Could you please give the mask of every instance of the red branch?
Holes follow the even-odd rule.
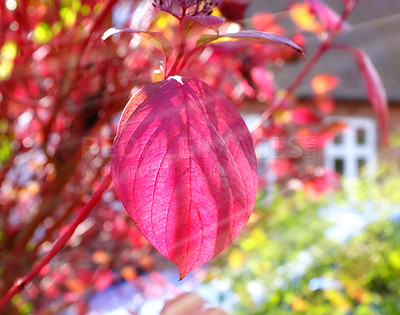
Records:
[[[100,185],[89,201],[84,207],[79,210],[78,215],[62,236],[58,239],[53,247],[49,253],[38,263],[34,266],[30,272],[16,282],[8,291],[5,295],[0,301],[0,309],[7,305],[10,300],[26,286],[32,279],[36,277],[43,267],[45,267],[58,252],[60,252],[65,245],[71,237],[76,229],[83,221],[87,217],[91,210],[96,204],[99,200],[104,192],[109,186],[111,183],[111,173],[108,173],[103,179]]]

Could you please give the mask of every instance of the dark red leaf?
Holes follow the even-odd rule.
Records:
[[[221,38],[230,38],[240,40],[252,41],[256,42],[277,44],[281,44],[286,45],[296,50],[301,53],[303,53],[303,49],[293,42],[286,37],[281,35],[259,31],[251,30],[245,30],[234,33],[228,33],[220,35],[209,35],[209,34],[201,36],[197,43],[198,46],[210,43]]]
[[[249,132],[242,118],[232,104],[215,89],[198,80],[178,77],[172,77],[167,80],[148,85],[133,96],[123,112],[111,154],[111,171],[117,191],[126,209],[140,231],[158,251],[178,267],[181,278],[214,257],[235,239],[247,222],[254,206],[257,187],[257,169],[254,148]]]
[[[126,28],[110,28],[103,34],[102,39],[104,41],[111,36],[117,34],[125,33],[138,34],[146,36],[153,44],[167,56],[169,56],[172,52],[172,46],[171,46],[169,41],[162,33],[158,32],[149,31],[141,30]]]
[[[248,5],[248,0],[225,0],[220,3],[219,8],[222,13],[228,20],[235,21],[239,21],[243,20],[246,9]]]
[[[351,50],[355,57],[360,68],[362,76],[364,80],[368,97],[378,117],[379,121],[380,128],[382,131],[382,139],[384,144],[387,144],[388,140],[387,122],[388,120],[388,102],[386,92],[380,77],[376,69],[367,54],[362,50]]]

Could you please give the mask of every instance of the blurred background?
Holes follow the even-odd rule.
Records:
[[[206,265],[179,282],[176,268],[153,249],[135,227],[111,186],[85,221],[79,226],[65,248],[12,301],[0,314],[198,314],[358,314],[400,314],[400,184],[399,171],[400,75],[398,30],[400,26],[400,1],[361,1],[352,9],[352,0],[284,0],[223,0],[212,13],[227,18],[219,33],[251,29],[285,35],[305,50],[305,57],[288,47],[240,41],[219,41],[193,55],[181,75],[200,78],[226,95],[238,109],[252,131],[259,165],[259,192],[255,208],[247,226],[234,243]],[[118,35],[102,43],[101,36],[109,27],[128,27],[162,32],[176,49],[177,20],[169,14],[154,9],[151,1],[127,0],[94,1],[88,0],[23,1],[4,0],[0,4],[0,297],[41,258],[46,254],[76,216],[78,210],[88,201],[108,170],[111,146],[121,112],[132,94],[144,85],[162,79],[163,56],[144,36]],[[191,49],[200,35],[216,32],[198,25],[187,38],[187,49]],[[252,127],[263,112],[278,103],[282,103],[258,129]]]

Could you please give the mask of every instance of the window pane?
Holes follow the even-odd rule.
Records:
[[[357,144],[362,145],[364,145],[366,142],[366,134],[365,129],[361,128],[357,128],[356,133],[356,140]]]
[[[366,164],[366,159],[364,158],[358,158],[357,161],[357,165],[358,169],[363,168]]]
[[[334,165],[335,171],[339,173],[339,174],[343,174],[344,172],[344,160],[340,158],[338,158],[334,160]]]
[[[333,144],[343,144],[343,134],[337,134],[335,137],[333,142],[335,143]]]

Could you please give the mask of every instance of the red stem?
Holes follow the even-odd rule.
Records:
[[[179,62],[183,56],[184,55],[185,47],[185,43],[186,37],[184,33],[183,32],[183,17],[179,19],[179,30],[181,41],[178,53],[173,65],[167,76],[168,77],[177,73],[177,69]]]
[[[65,245],[71,237],[76,229],[83,221],[87,217],[91,210],[96,204],[107,189],[111,183],[112,180],[110,172],[103,179],[100,185],[89,201],[84,207],[79,210],[78,215],[62,236],[58,239],[51,250],[39,263],[34,266],[30,272],[16,282],[8,291],[5,295],[0,301],[0,309],[7,305],[12,298],[17,294],[34,278],[38,275],[42,268],[46,266],[57,253],[60,252]]]
[[[331,41],[330,37],[324,41],[321,45],[318,50],[305,66],[300,73],[288,88],[286,91],[284,96],[280,99],[276,99],[260,116],[249,128],[251,133],[255,132],[258,128],[262,126],[262,124],[270,118],[276,110],[277,110],[285,103],[288,98],[298,86],[311,69],[320,58],[329,46]]]
[[[191,50],[191,51],[186,54],[184,58],[183,58],[181,63],[180,66],[177,71],[180,72],[186,65],[186,64],[192,55],[198,51],[205,48],[206,47],[208,43],[196,47]]]

